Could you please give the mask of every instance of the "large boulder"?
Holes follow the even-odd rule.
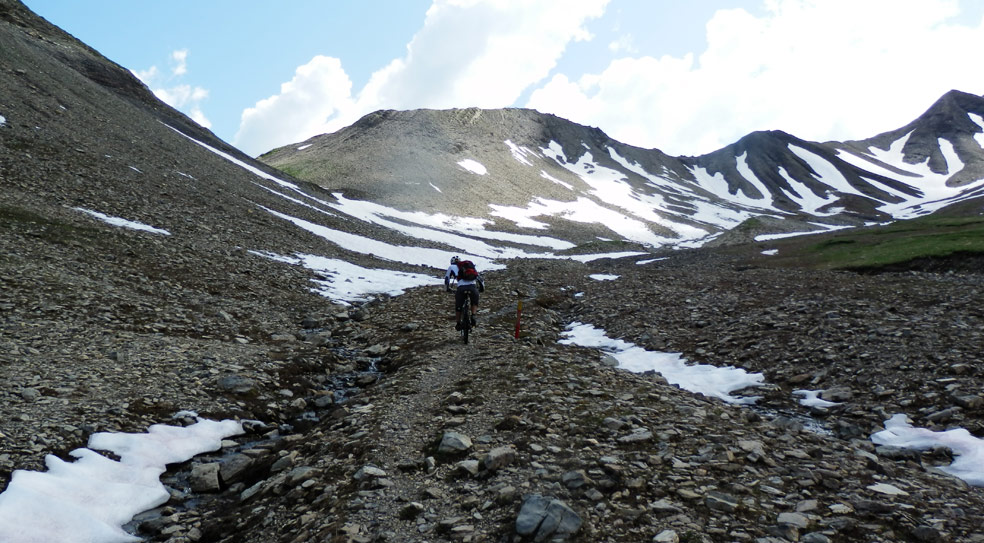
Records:
[[[532,537],[534,542],[541,542],[547,540],[564,540],[578,531],[583,523],[579,515],[563,502],[555,498],[535,494],[527,497],[524,501],[516,521],[516,530],[519,535],[525,537]]]

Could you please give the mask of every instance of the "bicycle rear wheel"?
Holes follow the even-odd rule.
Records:
[[[472,327],[467,304],[465,304],[461,309],[461,318],[458,322],[458,327],[464,343],[467,344],[469,340],[470,331]]]

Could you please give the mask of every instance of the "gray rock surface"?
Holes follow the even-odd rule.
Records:
[[[537,495],[532,495],[525,499],[516,520],[516,533],[522,536],[532,536],[533,541],[539,542],[547,540],[564,540],[577,533],[582,523],[580,516],[564,503],[556,498]]]

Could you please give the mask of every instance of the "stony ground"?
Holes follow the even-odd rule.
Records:
[[[129,350],[119,349],[116,358],[61,362],[62,373],[8,391],[4,409],[25,419],[24,429],[51,419],[24,450],[7,448],[8,463],[27,468],[57,444],[75,442],[90,429],[63,406],[78,404],[89,417],[106,416],[103,426],[130,430],[168,418],[171,408],[197,408],[205,415],[260,420],[233,447],[177,467],[168,479],[176,498],[134,527],[154,541],[520,541],[516,521],[537,514],[523,508],[530,496],[542,496],[577,521],[576,541],[982,541],[982,492],[934,469],[951,461],[946,451],[915,453],[875,447],[868,438],[892,412],[907,413],[917,425],[938,429],[958,425],[980,431],[980,373],[972,347],[980,338],[980,315],[971,301],[979,294],[980,276],[925,274],[878,276],[755,268],[726,254],[696,251],[644,266],[615,261],[592,264],[515,262],[508,271],[492,274],[474,342],[462,346],[448,319],[450,298],[438,289],[424,289],[350,309],[326,306],[265,340],[242,344],[234,340],[188,340],[131,331]],[[735,364],[767,374],[760,408],[739,407],[682,391],[653,375],[637,375],[613,368],[594,350],[556,344],[561,329],[572,320],[593,323],[620,337],[655,349],[681,351],[694,362]],[[797,406],[789,391],[803,387],[826,390],[843,405],[821,414]],[[167,369],[139,377],[144,391],[130,390],[116,373],[126,365]],[[525,300],[521,339],[512,338],[516,300]],[[109,377],[101,387],[86,389],[69,375]],[[595,272],[623,273],[615,282],[596,282],[586,277]],[[121,404],[90,397],[111,391],[127,399]],[[202,475],[210,463],[221,466],[211,479]],[[946,311],[926,301],[946,297]],[[802,429],[812,419],[821,429]],[[167,386],[175,378],[190,386]],[[148,395],[147,383],[161,385]]]

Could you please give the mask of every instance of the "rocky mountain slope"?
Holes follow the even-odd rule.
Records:
[[[45,454],[64,457],[96,431],[141,432],[154,423],[188,424],[178,410],[244,421],[247,434],[164,474],[173,498],[127,527],[147,540],[175,543],[232,541],[519,541],[566,537],[581,541],[984,541],[983,491],[939,470],[953,459],[950,450],[910,451],[872,444],[871,437],[893,413],[906,413],[917,427],[984,432],[983,375],[977,359],[982,339],[981,274],[960,272],[873,275],[774,268],[759,244],[618,258],[606,253],[614,246],[585,235],[585,248],[508,228],[498,231],[421,204],[408,214],[395,208],[403,188],[381,184],[392,195],[378,198],[363,175],[345,177],[347,199],[254,162],[159,101],[130,74],[11,0],[0,0],[0,370],[0,487],[15,469],[44,469]],[[684,391],[653,375],[612,368],[609,355],[557,342],[568,323],[586,322],[650,350],[679,352],[693,363],[739,366],[765,374],[757,407],[740,407]],[[475,341],[465,348],[452,329],[450,302],[438,279],[448,254],[469,249],[490,269]],[[801,406],[792,390],[815,389],[840,405],[822,410]],[[520,206],[526,190],[519,184],[502,189]],[[524,302],[520,338],[513,337],[518,300]],[[392,162],[395,180],[418,166]],[[376,294],[406,279],[405,294]],[[375,176],[380,165],[366,162],[366,175]]]
[[[403,209],[467,215],[494,220],[494,229],[540,233],[579,243],[599,237],[630,240],[652,246],[692,246],[704,244],[752,216],[782,218],[780,229],[805,231],[919,216],[969,199],[979,203],[984,191],[984,97],[951,90],[910,125],[863,141],[815,143],[778,131],[754,133],[718,151],[699,157],[670,157],[656,149],[641,149],[616,142],[599,130],[529,110],[378,111],[345,129],[271,151],[259,159],[329,189]],[[613,213],[639,223],[630,229],[605,218]]]

